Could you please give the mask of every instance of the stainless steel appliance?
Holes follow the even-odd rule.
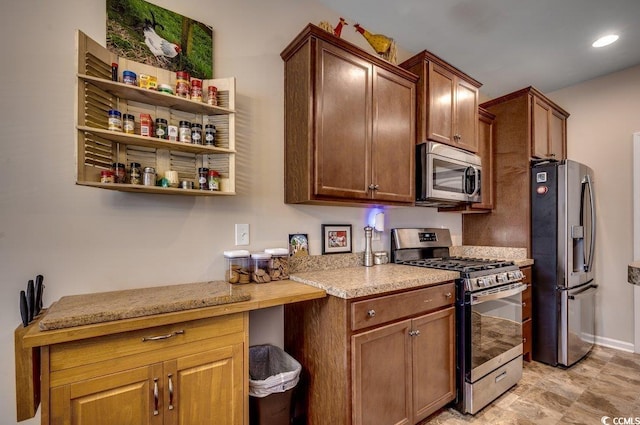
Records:
[[[416,205],[423,206],[447,206],[464,203],[481,201],[481,161],[479,156],[444,144],[433,142],[427,142],[416,145]]]
[[[596,222],[592,170],[584,164],[569,160],[532,163],[531,169],[532,231],[533,284],[532,289],[533,313],[533,359],[548,364],[570,366],[584,357],[595,344],[595,298],[597,290],[594,271],[595,227]]]
[[[459,272],[460,276],[456,281],[456,294],[457,395],[456,407],[464,413],[474,414],[518,382],[522,375],[522,293],[526,288],[526,284],[522,283],[523,275],[518,266],[510,261],[480,259],[449,256],[449,248],[452,244],[449,230],[434,228],[404,228],[391,230],[391,254],[393,262],[413,266],[443,269]]]

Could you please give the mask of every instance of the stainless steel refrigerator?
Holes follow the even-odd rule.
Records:
[[[569,366],[583,358],[593,347],[595,339],[595,298],[597,290],[594,271],[594,255],[596,227],[593,181],[593,173],[589,166],[570,160],[531,163],[531,223],[533,270],[532,288],[533,316],[532,320],[533,342],[533,359],[554,366],[560,365]]]

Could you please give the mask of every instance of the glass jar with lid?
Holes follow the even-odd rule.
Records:
[[[287,248],[268,248],[270,249],[265,249],[265,253],[270,254],[271,258],[269,264],[268,273],[272,281],[273,280],[285,280],[289,278],[289,252]]]
[[[224,255],[226,262],[225,280],[230,283],[235,284],[239,283],[244,284],[250,282],[249,267],[250,253],[246,250],[231,250],[229,251],[224,251]]]
[[[266,283],[271,281],[271,279],[268,272],[271,259],[271,254],[263,252],[257,252],[251,254],[251,262],[250,266],[251,276],[251,281],[258,283]]]

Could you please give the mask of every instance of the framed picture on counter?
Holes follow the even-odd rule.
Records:
[[[322,225],[322,235],[323,243],[322,254],[348,253],[352,252],[352,226],[345,224],[343,225]]]
[[[309,255],[308,240],[308,234],[289,234],[289,256],[305,256]]]

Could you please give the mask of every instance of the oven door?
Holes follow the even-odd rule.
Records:
[[[466,360],[471,363],[466,368],[466,382],[475,382],[496,369],[521,355],[523,351],[522,334],[522,292],[526,289],[527,285],[521,282],[517,282],[486,290],[468,294],[467,308],[470,332],[467,336],[467,346],[470,352]]]

